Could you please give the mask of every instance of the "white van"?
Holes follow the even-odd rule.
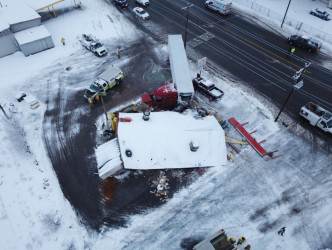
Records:
[[[149,4],[149,0],[136,0],[136,2],[144,6],[148,6]]]
[[[223,15],[225,15],[229,14],[232,8],[232,2],[228,0],[207,0],[205,3],[205,7],[212,10],[217,12]]]

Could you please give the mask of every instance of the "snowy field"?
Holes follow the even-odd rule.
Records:
[[[180,249],[200,240],[221,228],[225,229],[228,235],[237,238],[244,235],[253,249],[317,249],[332,248],[332,179],[331,174],[332,156],[319,149],[308,138],[311,134],[282,115],[280,120],[290,124],[287,128],[278,123],[274,123],[275,113],[261,100],[231,84],[227,79],[222,80],[205,71],[203,77],[214,81],[226,93],[222,100],[211,105],[213,109],[221,113],[223,119],[234,117],[241,123],[248,121],[247,131],[259,130],[254,134],[258,142],[265,139],[264,148],[271,150],[278,150],[282,156],[272,161],[267,161],[259,156],[250,146],[243,147],[241,153],[226,167],[210,169],[194,183],[182,189],[171,199],[160,207],[146,210],[139,214],[127,217],[127,227],[113,228],[105,227],[99,232],[88,229],[81,223],[80,218],[63,195],[44,145],[42,125],[47,104],[44,86],[49,82],[53,83],[52,75],[53,69],[58,69],[56,77],[64,73],[64,67],[80,68],[80,58],[73,58],[79,50],[83,50],[77,39],[82,33],[92,33],[105,42],[110,50],[115,52],[119,41],[125,41],[129,44],[143,35],[118,12],[116,8],[100,0],[83,0],[83,10],[76,9],[44,22],[45,26],[52,35],[55,48],[27,57],[20,52],[0,59],[0,102],[7,113],[8,119],[0,112],[0,148],[2,159],[0,166],[0,249]],[[16,93],[21,90],[36,97],[41,104],[39,108],[31,110],[26,100],[18,103],[15,98]],[[256,1],[271,7],[284,9],[286,0]],[[321,6],[319,1],[303,0],[292,0],[292,6],[301,6],[300,1]],[[85,86],[82,82],[75,85],[65,87],[81,91]],[[236,138],[241,138],[234,128],[225,131]],[[282,226],[287,226],[284,238],[276,233]],[[72,0],[59,4],[62,9],[72,5]],[[165,56],[165,46],[157,51],[161,56]],[[192,76],[196,76],[195,65],[191,63]],[[61,46],[61,37],[66,37],[66,46]],[[75,110],[75,116],[84,110]],[[39,77],[50,74],[48,79]],[[296,12],[301,15],[301,7]],[[93,79],[92,73],[86,77]],[[331,30],[332,26],[323,28]]]

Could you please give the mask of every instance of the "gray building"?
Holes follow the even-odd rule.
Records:
[[[19,51],[19,47],[12,32],[10,31],[9,27],[2,30],[0,30],[0,57],[3,57],[11,54],[17,51]]]
[[[14,34],[14,35],[19,46],[24,55],[26,56],[37,53],[44,50],[55,47],[50,34],[43,25],[39,26],[28,29],[15,33]]]
[[[39,14],[29,7],[20,5],[21,6],[6,6],[0,7],[0,57],[6,56],[20,50],[27,56],[44,50],[50,48],[54,47],[54,45],[51,36],[47,30],[41,25],[41,18]]]

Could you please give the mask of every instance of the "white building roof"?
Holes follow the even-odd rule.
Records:
[[[2,18],[3,22],[10,25],[19,23],[27,21],[41,18],[40,15],[31,8],[24,4],[20,5],[19,4],[16,4],[1,8],[0,9],[0,15]]]
[[[179,94],[186,93],[194,93],[194,90],[191,77],[191,73],[189,67],[183,41],[181,35],[168,35],[168,47],[170,62],[172,76],[173,80],[176,84],[177,90]]]
[[[114,139],[101,145],[95,150],[98,168],[98,173],[101,178],[104,179],[110,176],[122,168],[122,161],[120,156],[120,152],[117,138]]]
[[[14,34],[15,37],[17,41],[20,45],[28,43],[34,41],[42,39],[51,36],[50,34],[43,25],[42,25],[35,27],[31,28],[15,33]]]
[[[195,118],[192,112],[185,115],[175,112],[152,112],[148,121],[142,119],[142,113],[119,113],[118,132],[118,139],[124,167],[128,169],[156,169],[179,168],[187,168],[217,166],[222,166],[227,164],[226,148],[224,131],[214,117],[210,116],[203,118]],[[196,152],[190,151],[190,142],[195,142],[200,146]],[[129,117],[132,122],[121,122],[121,118]],[[126,155],[126,150],[130,150],[132,154],[131,158]]]

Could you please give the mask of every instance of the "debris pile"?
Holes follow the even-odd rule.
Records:
[[[169,179],[166,176],[164,171],[160,171],[159,178],[158,176],[157,180],[154,180],[152,185],[150,186],[152,187],[156,188],[155,189],[149,192],[155,194],[156,197],[159,197],[162,202],[166,202],[168,199],[168,189],[170,188],[168,184]]]

